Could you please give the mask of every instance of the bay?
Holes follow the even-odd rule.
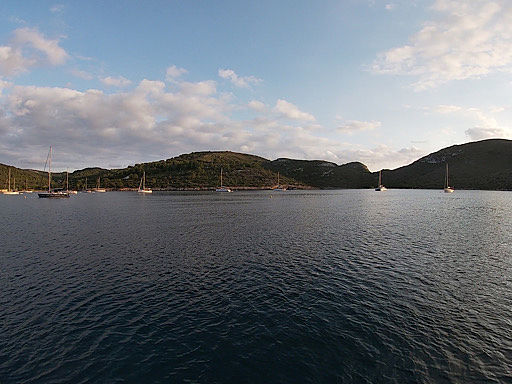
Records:
[[[512,382],[512,196],[511,192],[460,191],[447,195],[441,191],[391,190],[381,193],[368,190],[204,193],[155,192],[151,197],[131,193],[80,194],[64,200],[37,199],[37,195],[0,196],[0,383],[192,382],[203,383],[390,382],[448,383]]]

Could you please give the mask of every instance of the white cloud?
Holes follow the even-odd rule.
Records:
[[[14,31],[13,44],[18,47],[31,47],[35,50],[44,54],[48,62],[52,65],[62,65],[69,57],[65,50],[59,46],[59,41],[46,38],[35,29],[25,28]]]
[[[62,4],[55,4],[50,8],[50,12],[55,13],[60,13],[64,10],[65,6]]]
[[[173,65],[169,67],[168,67],[166,71],[166,80],[168,81],[172,81],[189,72],[186,69],[182,68],[178,68],[177,66]]]
[[[467,113],[473,114],[477,121],[474,127],[467,129],[464,133],[472,140],[479,140],[491,138],[512,138],[512,130],[511,128],[500,125],[498,121],[492,116],[478,109],[474,108],[469,108],[471,109],[467,109]]]
[[[372,68],[376,73],[407,75],[418,77],[413,85],[416,90],[431,88],[450,81],[481,77],[497,71],[510,71],[512,67],[512,3],[507,0],[486,1],[482,0],[437,0],[431,8],[439,17],[425,23],[422,29],[410,38],[408,44],[391,49],[379,55]]]
[[[485,110],[480,108],[459,106],[455,105],[439,105],[432,108],[427,107],[426,110],[430,110],[437,113],[444,114],[456,114],[474,126],[464,131],[470,140],[480,140],[490,138],[512,138],[512,129],[500,124],[494,115],[500,113],[506,109],[503,107],[492,106]]]
[[[349,120],[344,122],[343,122],[338,126],[338,130],[343,133],[351,134],[357,132],[373,130],[381,126],[381,121],[367,121]]]
[[[115,87],[125,87],[130,85],[131,81],[130,80],[126,78],[121,76],[117,77],[109,77],[111,76],[103,78],[100,79],[102,83],[108,86]]]
[[[461,111],[463,108],[459,106],[453,105],[438,105],[435,109],[436,112],[443,114],[448,114]]]
[[[309,121],[315,121],[315,117],[309,113],[303,112],[295,105],[282,99],[278,99],[273,110],[283,117],[294,120]]]
[[[95,77],[92,74],[86,71],[81,70],[77,69],[73,69],[69,72],[74,76],[85,80],[91,80]]]
[[[35,66],[49,65],[54,66],[61,65],[65,63],[69,56],[63,48],[59,46],[59,40],[48,39],[35,29],[27,28],[21,28],[14,31],[12,39],[8,45],[0,46],[0,75],[11,76],[24,72]]]
[[[229,69],[219,69],[218,74],[220,77],[231,81],[235,86],[243,88],[249,88],[251,84],[259,84],[262,80],[253,76],[249,76],[243,77],[237,75],[233,70]]]
[[[255,100],[253,100],[248,103],[248,107],[253,110],[258,111],[260,112],[265,110],[266,108],[266,106],[263,102]]]

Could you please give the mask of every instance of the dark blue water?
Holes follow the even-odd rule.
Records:
[[[437,191],[351,191],[236,192],[229,194],[168,193],[142,197],[134,193],[79,194],[67,200],[45,200],[32,196],[0,196],[0,383],[110,383],[114,382],[191,383],[381,383],[394,382],[427,383],[512,382],[512,193],[460,191],[450,195]]]

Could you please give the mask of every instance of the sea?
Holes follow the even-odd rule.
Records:
[[[134,192],[80,193],[67,199],[38,199],[37,194],[0,197],[0,384],[11,383],[512,383],[512,192],[460,191],[448,195],[439,190],[317,190],[313,191],[163,192],[143,196]]]

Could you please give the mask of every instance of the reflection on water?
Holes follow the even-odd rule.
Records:
[[[337,191],[239,192],[228,194],[202,193],[155,193],[151,197],[130,193],[80,194],[64,201],[41,200],[36,197],[0,196],[1,223],[0,294],[0,383],[71,382],[223,382],[291,383],[300,382],[504,382],[512,380],[512,321],[510,315],[512,300],[512,193],[460,191],[447,196],[440,191],[392,190],[380,194],[370,190]]]

